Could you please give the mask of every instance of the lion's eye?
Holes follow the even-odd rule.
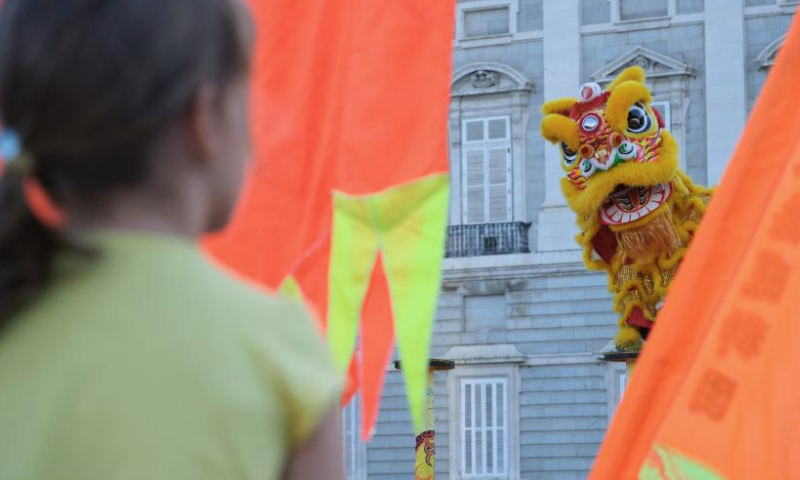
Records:
[[[628,115],[628,131],[631,133],[642,133],[648,131],[652,125],[652,121],[644,105],[640,103],[636,103],[630,107]]]
[[[571,148],[565,143],[561,142],[563,143],[560,144],[564,160],[565,165],[569,167],[573,165],[577,158],[577,152]]]

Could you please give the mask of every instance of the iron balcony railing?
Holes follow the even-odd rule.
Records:
[[[522,253],[530,253],[528,234],[531,223],[525,222],[508,222],[500,223],[449,226],[446,254],[447,258],[480,256]]]

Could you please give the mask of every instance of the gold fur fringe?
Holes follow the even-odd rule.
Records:
[[[660,252],[665,252],[670,255],[682,246],[681,236],[674,226],[671,210],[666,208],[663,213],[639,228],[620,231],[616,233],[619,245],[627,257],[638,263],[648,263],[654,261],[658,256]]]
[[[619,329],[614,341],[619,350],[635,350],[640,348],[642,340],[638,329],[628,323],[634,310],[639,309],[647,320],[655,321],[659,304],[666,296],[689,244],[702,219],[715,190],[696,185],[689,176],[678,168],[678,145],[674,138],[664,129],[661,133],[662,144],[658,161],[640,164],[628,163],[615,167],[614,174],[597,176],[583,189],[579,189],[567,178],[561,178],[561,187],[568,204],[577,214],[576,222],[581,232],[576,238],[583,251],[583,259],[588,269],[607,271],[609,290],[614,293],[614,310],[619,313]],[[594,251],[593,240],[603,227],[597,212],[609,195],[619,184],[648,186],[669,181],[674,188],[671,196],[665,204],[638,221],[623,226],[609,227],[617,238],[617,249],[612,258],[605,261]],[[606,90],[611,93],[605,108],[605,117],[614,130],[623,131],[627,128],[628,109],[633,102],[643,100],[649,104],[652,96],[645,84],[645,71],[638,67],[631,67],[622,72]],[[543,108],[545,118],[542,123],[543,136],[551,141],[563,141],[571,146],[576,142],[577,128],[574,121],[566,116],[577,99],[571,98],[547,103]],[[546,118],[559,115],[564,118]]]
[[[638,222],[614,229],[618,239],[618,251],[608,264],[594,254],[592,240],[602,227],[597,216],[579,216],[575,219],[583,232],[575,238],[583,248],[584,262],[590,270],[605,270],[608,275],[608,288],[614,295],[614,310],[619,313],[618,324],[620,329],[615,342],[617,348],[621,350],[638,349],[641,341],[637,330],[629,325],[628,320],[634,309],[639,308],[648,320],[654,321],[657,313],[656,306],[666,296],[679,264],[686,252],[688,244],[708,206],[713,190],[694,186],[689,178],[674,177],[676,192],[665,205]],[[647,231],[652,228],[662,230],[655,242],[671,247],[661,251],[655,249],[646,253],[644,261],[638,261],[632,254],[631,246],[652,244]],[[623,243],[622,238],[629,240],[635,235],[634,242]],[[634,264],[626,264],[627,257],[634,260]],[[626,235],[627,232],[639,232],[632,235]]]
[[[638,331],[634,328],[626,325],[621,327],[620,328],[615,336],[615,345],[619,351],[636,351],[640,349],[642,341],[641,336]]]

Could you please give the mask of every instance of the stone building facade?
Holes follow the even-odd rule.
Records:
[[[586,477],[626,383],[625,371],[597,358],[615,332],[615,317],[604,274],[586,273],[573,239],[577,227],[559,191],[559,153],[539,137],[540,106],[545,99],[577,95],[578,86],[587,81],[606,82],[632,63],[644,67],[658,108],[679,141],[683,168],[700,184],[717,183],[789,27],[798,2],[785,0],[462,0],[457,4],[449,133],[452,188],[448,250],[433,342],[433,356],[455,360],[456,369],[436,376],[437,476],[441,479],[578,480]],[[351,480],[405,480],[413,477],[414,442],[400,374],[389,372],[375,437],[367,446],[355,441],[357,404],[345,412],[346,461]]]

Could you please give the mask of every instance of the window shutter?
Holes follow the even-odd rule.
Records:
[[[484,140],[484,123],[482,119],[477,121],[470,121],[466,122],[466,140],[469,142],[480,141]]]
[[[486,437],[486,447],[485,464],[487,472],[495,472],[496,444],[496,436],[497,430],[495,427],[496,409],[495,411],[496,405],[493,398],[493,384],[486,384],[485,387],[486,409],[486,424],[487,428]]]
[[[476,379],[462,380],[462,398],[461,402],[462,412],[462,473],[465,478],[473,479],[507,477],[507,427],[506,422],[507,416],[506,379]]]
[[[510,204],[511,202],[509,188],[509,156],[507,147],[493,148],[488,150],[488,187],[489,201],[488,212],[489,222],[505,222],[510,220]]]
[[[462,391],[462,414],[464,418],[463,424],[464,436],[462,443],[463,445],[463,457],[464,473],[468,475],[472,474],[474,470],[474,462],[473,439],[472,435],[473,427],[473,409],[474,403],[472,397],[473,390],[471,384],[464,384]]]
[[[475,393],[475,429],[474,433],[475,441],[474,451],[476,452],[474,465],[476,474],[484,473],[485,457],[486,453],[483,440],[485,428],[482,419],[484,411],[485,405],[483,401],[482,390],[480,384],[476,384],[474,389]]]
[[[507,6],[497,8],[489,8],[464,11],[464,23],[465,37],[470,38],[506,34],[510,33],[510,8]]]
[[[507,132],[507,118],[502,118],[500,119],[493,119],[488,121],[488,139],[492,140],[496,140],[505,139],[508,137]]]
[[[512,214],[510,120],[507,116],[465,121],[463,127],[464,143],[462,147],[464,156],[462,198],[463,218],[466,224],[499,223],[511,221]]]
[[[355,416],[351,405],[342,410],[342,425],[343,449],[342,449],[345,478],[349,480],[353,479],[354,469],[353,457],[355,453],[353,448],[354,440],[354,427],[353,422]]]
[[[361,442],[359,437],[360,427],[360,402],[358,397],[354,397],[348,406],[342,410],[342,450],[345,479],[350,480],[362,480],[366,479],[365,464],[366,452],[366,448],[365,444]]]
[[[650,18],[665,17],[668,15],[668,0],[620,0],[620,20],[634,20]]]
[[[466,150],[467,173],[466,190],[466,217],[468,223],[483,223],[487,221],[485,209],[486,195],[486,188],[484,150]]]
[[[507,431],[507,412],[508,406],[506,396],[506,383],[495,383],[496,391],[497,419],[496,423],[497,427],[497,448],[496,452],[497,458],[497,472],[507,472],[507,449],[506,445]]]

